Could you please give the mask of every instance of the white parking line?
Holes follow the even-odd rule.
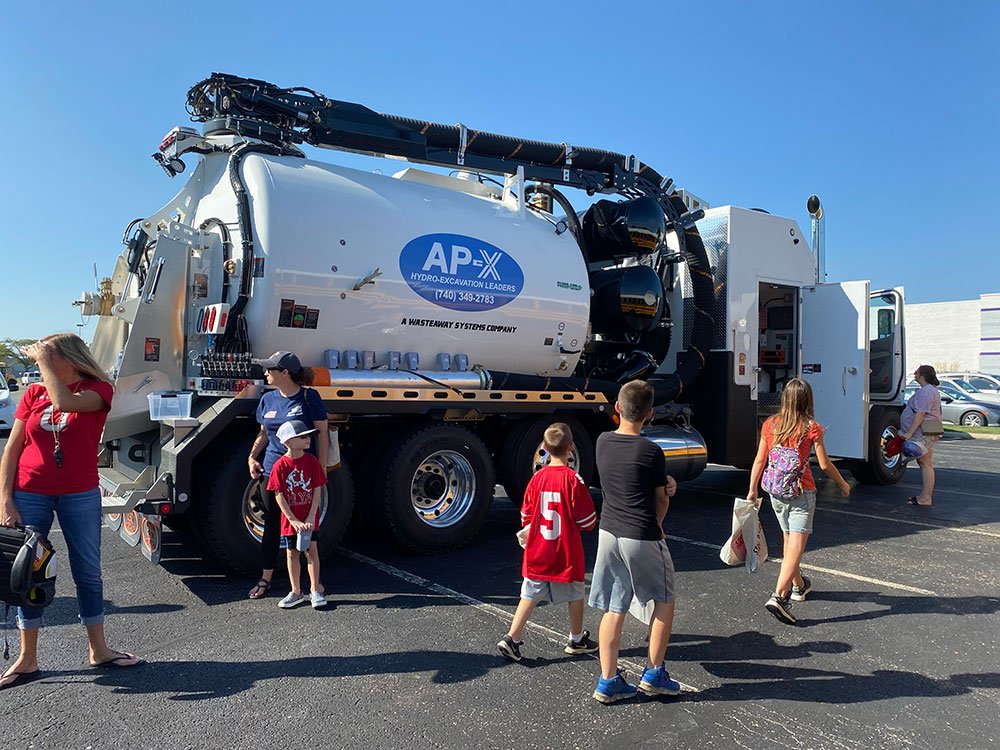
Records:
[[[892,521],[898,523],[926,528],[941,529],[996,538],[1000,538],[1000,533],[972,528],[958,528],[943,524],[936,524],[923,521],[916,521],[894,517],[890,517],[856,512],[824,507],[822,510],[825,513],[838,513],[844,515],[854,516],[871,519]]]
[[[802,562],[799,567],[832,575],[856,580],[883,587],[892,588],[926,596],[936,596],[935,592],[894,582],[869,577],[810,564]],[[665,535],[666,539],[711,549],[716,551],[721,550],[721,545],[714,544],[672,535]],[[769,562],[781,562],[781,558],[775,557],[768,557]]]
[[[957,527],[945,524],[937,524],[924,521],[915,521],[894,516],[887,516],[861,513],[854,511],[849,511],[823,506],[822,512],[840,513],[846,515],[852,515],[864,518],[887,521],[926,528],[951,531],[961,533],[1000,538],[1000,533],[971,528]],[[686,485],[699,492],[730,498],[735,498],[734,493],[714,489],[696,485]],[[961,494],[978,497],[993,497],[993,496],[961,492],[957,491],[950,491],[955,494]],[[935,492],[946,492],[937,488]],[[897,485],[905,487],[908,485]]]
[[[978,498],[1000,499],[1000,495],[989,494],[984,492],[971,492],[954,489],[947,487],[935,486],[934,490],[935,494],[952,494]],[[922,490],[922,485],[902,483],[895,485],[902,488]]]
[[[338,548],[338,553],[353,560],[373,567],[392,576],[473,607],[508,624],[513,620],[512,614],[501,608],[476,599],[468,595],[449,588],[407,571],[343,548]],[[566,635],[545,626],[529,621],[524,627],[563,647],[567,639]],[[641,663],[620,659],[618,663],[641,675],[645,668]],[[698,692],[697,688],[680,682],[683,692]],[[588,654],[590,658],[599,661],[597,654]]]

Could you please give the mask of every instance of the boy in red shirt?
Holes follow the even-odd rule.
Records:
[[[594,653],[599,645],[591,640],[589,631],[583,630],[585,561],[581,533],[595,528],[597,519],[592,498],[582,478],[566,464],[573,447],[572,431],[565,423],[553,423],[544,433],[544,445],[550,456],[550,463],[535,474],[527,486],[521,512],[522,525],[527,527],[526,541],[522,567],[523,581],[519,602],[510,630],[497,644],[501,654],[520,662],[521,633],[538,602],[568,603],[570,626],[569,642],[563,650],[569,654]]]
[[[317,431],[299,420],[293,420],[279,426],[276,437],[287,449],[287,453],[276,461],[271,471],[267,488],[275,493],[275,499],[282,513],[281,524],[282,545],[287,549],[288,572],[292,591],[277,604],[282,608],[293,608],[307,600],[301,589],[300,551],[306,552],[311,588],[310,600],[313,608],[318,609],[327,604],[320,578],[320,565],[316,536],[319,521],[318,516],[323,489],[327,481],[326,472],[317,458],[306,452],[310,445],[310,436]],[[306,551],[297,547],[298,536],[305,534],[311,537]]]

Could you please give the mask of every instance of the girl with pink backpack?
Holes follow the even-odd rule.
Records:
[[[800,563],[810,533],[816,505],[816,486],[809,464],[810,453],[814,449],[820,467],[839,487],[844,497],[849,496],[851,489],[829,458],[823,442],[824,429],[814,418],[813,396],[810,385],[798,377],[787,382],[782,392],[779,413],[767,419],[761,429],[761,436],[751,475],[747,499],[756,502],[758,498],[758,483],[770,495],[772,507],[783,533],[783,558],[774,593],[764,607],[781,622],[795,625],[796,619],[791,610],[790,601],[804,601],[811,590],[811,580],[801,574]]]

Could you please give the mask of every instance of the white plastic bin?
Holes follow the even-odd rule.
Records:
[[[150,419],[158,421],[190,417],[193,393],[189,391],[160,391],[148,394],[149,409]]]

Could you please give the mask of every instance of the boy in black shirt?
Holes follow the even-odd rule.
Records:
[[[601,677],[592,697],[603,703],[611,703],[635,695],[638,690],[650,695],[677,695],[681,685],[670,677],[664,666],[664,658],[671,631],[674,609],[674,573],[672,559],[665,543],[662,523],[677,483],[666,474],[666,463],[660,448],[640,434],[642,426],[653,416],[653,388],[645,381],[632,381],[621,387],[615,409],[620,416],[620,427],[615,431],[602,434],[597,440],[596,461],[601,480],[603,500],[597,555],[589,599],[589,605],[604,611],[599,633]],[[647,663],[638,687],[627,682],[617,664],[623,625],[633,596],[643,605],[654,600]]]

